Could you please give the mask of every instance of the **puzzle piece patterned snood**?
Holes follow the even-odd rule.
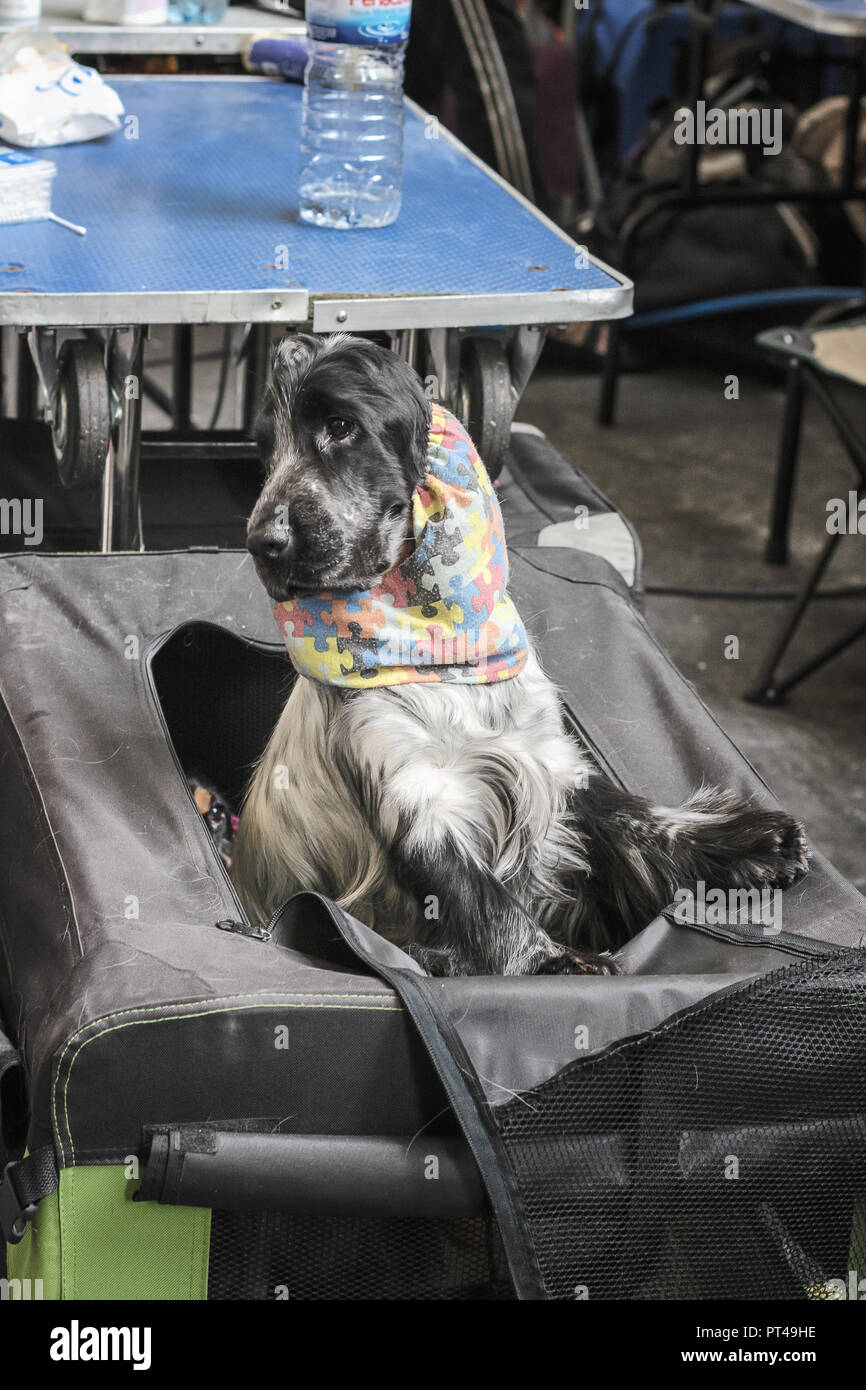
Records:
[[[369,590],[335,591],[274,604],[274,611],[293,664],[300,674],[321,682],[354,689],[415,682],[491,683],[519,675],[527,661],[527,637],[519,615],[507,592],[508,562],[501,511],[483,463],[463,427],[449,412],[433,404],[427,456],[428,471],[412,495],[412,551]]]

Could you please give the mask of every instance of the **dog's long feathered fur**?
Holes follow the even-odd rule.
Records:
[[[413,684],[349,691],[298,677],[250,786],[233,852],[232,873],[246,910],[263,921],[292,893],[307,887],[326,893],[371,926],[410,950],[435,974],[518,973],[606,968],[586,953],[616,945],[651,920],[681,886],[701,880],[722,887],[788,886],[806,870],[807,853],[801,828],[785,813],[757,808],[717,790],[703,789],[683,808],[658,808],[617,788],[597,773],[564,723],[558,696],[532,651],[521,675],[492,685]],[[274,600],[333,587],[365,588],[395,563],[405,539],[411,492],[424,470],[427,406],[417,376],[397,357],[360,339],[297,336],[280,345],[259,438],[271,470],[249,524],[250,543],[260,575]]]

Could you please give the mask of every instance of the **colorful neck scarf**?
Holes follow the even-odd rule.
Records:
[[[519,675],[527,659],[527,637],[518,613],[507,594],[508,564],[501,511],[485,468],[465,430],[449,412],[433,404],[427,458],[428,470],[412,497],[412,552],[369,590],[330,592],[274,604],[274,611],[293,664],[300,674],[321,682],[355,689],[418,682],[491,683]]]

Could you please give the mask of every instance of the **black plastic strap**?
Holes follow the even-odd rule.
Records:
[[[17,1162],[6,1164],[0,1186],[0,1227],[8,1244],[17,1244],[24,1236],[28,1222],[35,1216],[38,1202],[56,1190],[59,1180],[53,1148],[49,1145],[35,1150]]]
[[[438,982],[423,973],[409,957],[321,894],[306,892],[291,898],[269,924],[272,943],[297,950],[301,940],[309,951],[311,930],[319,937],[316,951],[321,957],[336,945],[336,956],[344,964],[348,945],[353,956],[365,964],[394,988],[422,1039],[478,1166],[488,1198],[496,1216],[503,1247],[517,1298],[525,1300],[546,1300],[547,1296],[523,1207],[521,1194],[471,1061],[438,996]]]

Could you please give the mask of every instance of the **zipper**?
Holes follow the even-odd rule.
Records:
[[[674,925],[683,927],[729,944],[744,946],[763,946],[792,955],[810,958],[823,958],[833,955],[843,948],[828,942],[822,942],[790,933],[782,932],[759,938],[748,935],[744,932],[714,924],[683,922],[678,921],[674,915],[674,905],[672,904],[662,910],[661,915]]]
[[[259,929],[259,939],[265,942],[270,942],[273,936],[273,932],[277,922],[291,898],[282,903],[279,907],[272,915],[268,922],[264,927]]]

